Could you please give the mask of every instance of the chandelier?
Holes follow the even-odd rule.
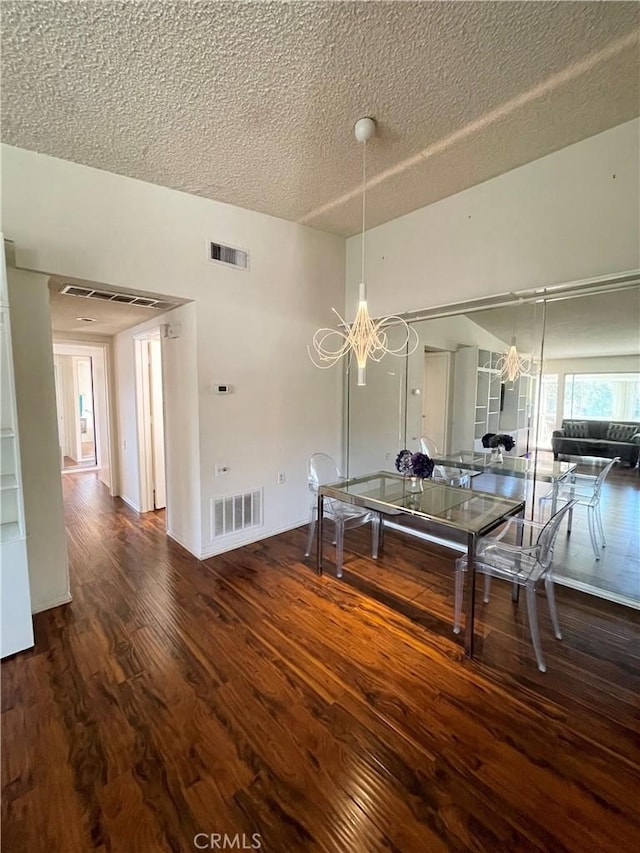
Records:
[[[515,336],[514,336],[508,349],[497,361],[496,366],[502,377],[511,382],[515,381],[521,374],[531,371],[532,363],[531,359],[518,353]]]
[[[513,382],[522,374],[529,373],[533,366],[533,358],[521,355],[517,350],[516,341],[516,328],[518,307],[516,306],[514,310],[513,333],[510,345],[505,353],[497,361],[496,366],[502,378],[507,380]],[[519,306],[523,301],[521,297],[518,301]]]
[[[362,232],[361,255],[362,274],[359,289],[359,301],[356,315],[352,324],[348,324],[335,308],[331,309],[339,320],[340,328],[319,328],[313,336],[313,352],[307,347],[309,357],[318,368],[331,368],[344,357],[354,355],[357,365],[357,385],[366,386],[366,364],[368,359],[377,363],[387,354],[403,357],[415,352],[419,342],[418,333],[400,317],[390,316],[380,319],[371,319],[367,305],[365,275],[366,149],[366,144],[375,134],[375,121],[371,118],[361,118],[354,127],[356,140],[363,144],[362,215]],[[396,346],[390,346],[388,332],[391,328],[400,330],[401,342]]]

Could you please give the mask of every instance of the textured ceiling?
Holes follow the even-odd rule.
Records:
[[[2,0],[2,138],[7,143],[344,234],[359,231],[360,148],[353,139],[352,125],[363,114],[378,120],[379,134],[369,148],[368,225],[384,222],[635,117],[640,111],[637,32],[640,24],[640,4],[633,2],[365,2],[249,2],[41,2]]]
[[[63,294],[59,291],[67,284],[85,286],[103,291],[123,292],[106,286],[77,279],[69,279],[51,275],[49,279],[51,325],[55,333],[79,333],[103,336],[111,336],[149,320],[160,317],[164,312],[157,309],[140,306],[123,304]],[[127,291],[127,293],[147,297],[153,297],[149,293]],[[78,317],[93,318],[96,322],[79,322]]]
[[[554,359],[625,355],[640,355],[640,288],[632,288],[625,290],[615,291],[550,302],[546,308],[544,359]],[[542,318],[541,306],[533,303],[526,303],[515,307],[503,307],[472,313],[466,316],[508,344],[515,330],[519,350],[539,353]]]

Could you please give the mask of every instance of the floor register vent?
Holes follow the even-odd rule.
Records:
[[[211,500],[212,512],[211,524],[212,530],[212,539],[232,534],[246,529],[260,526],[262,522],[262,489],[231,496]]]

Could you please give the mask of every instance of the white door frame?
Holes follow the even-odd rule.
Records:
[[[140,497],[140,512],[144,513],[155,510],[154,496],[154,468],[152,436],[151,432],[152,426],[149,351],[149,342],[153,340],[163,341],[159,326],[134,335],[136,406],[136,412],[138,447],[138,462]],[[163,436],[163,446],[162,450],[166,458],[166,436]],[[163,416],[164,414],[164,398],[163,400]]]

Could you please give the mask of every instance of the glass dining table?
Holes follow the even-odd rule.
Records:
[[[317,571],[320,576],[323,571],[323,524],[324,500],[328,498],[377,512],[383,521],[385,516],[401,522],[402,516],[410,516],[420,521],[426,532],[439,537],[448,536],[467,545],[469,582],[466,586],[465,615],[465,653],[469,658],[473,658],[474,648],[475,597],[476,588],[476,545],[478,537],[488,534],[512,516],[524,517],[525,502],[484,492],[451,486],[431,480],[422,480],[417,491],[415,481],[392,472],[381,471],[320,486],[318,490],[317,525]],[[380,535],[380,551],[384,539]],[[381,522],[381,532],[385,529]]]
[[[570,480],[577,467],[576,463],[539,458],[503,455],[503,461],[495,461],[490,452],[460,451],[458,452],[434,457],[434,464],[465,471],[480,473],[489,473],[501,476],[508,476],[551,483],[551,515],[555,514],[557,507],[557,497],[560,483],[565,480]]]

